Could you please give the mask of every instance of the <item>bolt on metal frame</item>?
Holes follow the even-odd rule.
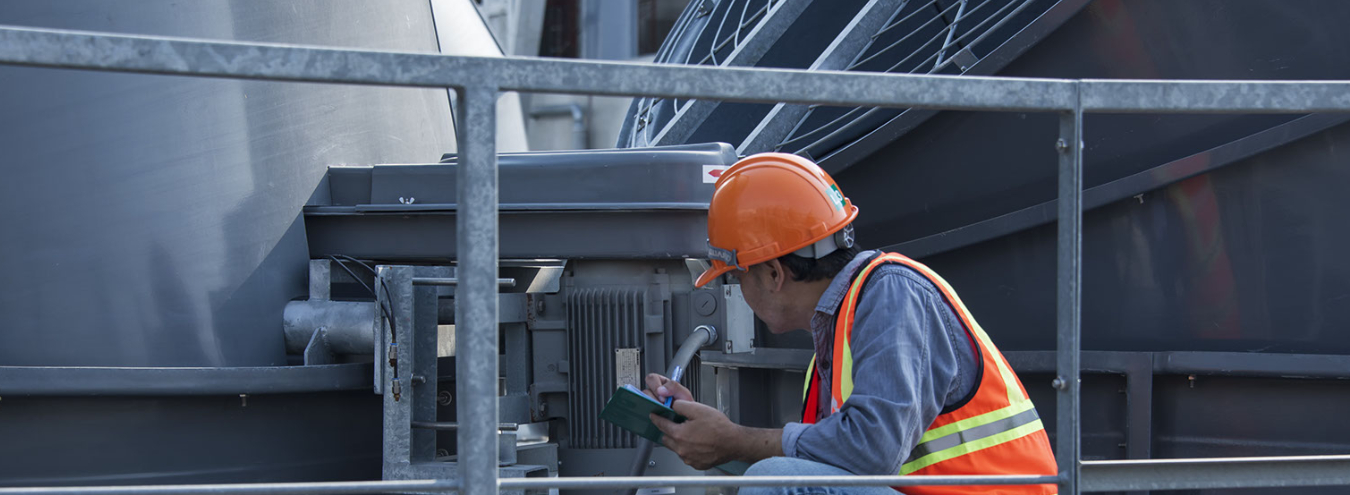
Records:
[[[653,65],[516,58],[483,58],[256,43],[242,43],[0,26],[0,64],[242,79],[372,85],[453,88],[458,91],[459,174],[457,338],[460,433],[458,479],[450,480],[77,487],[0,488],[0,494],[253,494],[440,492],[493,493],[503,489],[753,486],[866,486],[1059,484],[1062,495],[1084,492],[1249,487],[1350,485],[1350,455],[1252,458],[1109,461],[1082,461],[1079,452],[1080,270],[1083,112],[1266,113],[1350,112],[1350,82],[1078,80],[941,76]],[[495,142],[495,98],[503,91],[694,98],[749,102],[962,110],[1057,112],[1060,116],[1059,160],[1058,313],[1058,475],[983,476],[649,477],[499,479],[497,467],[497,307],[498,199]]]

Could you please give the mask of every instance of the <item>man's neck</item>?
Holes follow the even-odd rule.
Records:
[[[791,300],[790,306],[795,310],[794,318],[800,327],[812,331],[811,321],[815,313],[815,309],[824,293],[832,281],[827,279],[810,282],[794,282],[795,286],[790,294]]]

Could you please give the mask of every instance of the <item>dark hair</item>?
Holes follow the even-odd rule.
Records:
[[[810,259],[792,254],[788,254],[778,258],[779,262],[792,272],[794,280],[800,282],[811,282],[821,280],[831,279],[843,270],[856,256],[861,250],[855,243],[854,246],[837,250],[819,259]]]

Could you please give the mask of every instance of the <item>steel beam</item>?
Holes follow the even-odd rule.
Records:
[[[1192,351],[1149,352],[1115,351],[1082,351],[1080,370],[1091,373],[1109,373],[1127,375],[1135,370],[1139,362],[1151,363],[1153,375],[1196,375],[1299,379],[1350,379],[1350,356],[1339,355],[1258,353],[1254,352],[1214,352]],[[1007,351],[1003,354],[1018,373],[1046,373],[1055,371],[1055,356],[1053,351]],[[719,357],[704,359],[706,364],[710,359],[726,360]],[[743,367],[757,367],[746,363]],[[766,349],[757,349],[757,354]]]
[[[1200,152],[1147,169],[1083,191],[1083,206],[1085,210],[1092,210],[1120,200],[1163,188],[1186,179],[1241,162],[1258,154],[1327,130],[1350,121],[1350,114],[1318,114],[1303,117]],[[1057,219],[1057,200],[1053,200],[943,232],[887,246],[882,250],[900,252],[917,259],[953,250],[1019,232],[1052,222]]]
[[[372,366],[369,362],[304,366],[155,368],[106,367],[44,367],[0,366],[0,394],[7,396],[102,396],[196,396],[254,394],[277,394],[356,390],[371,387]]]
[[[700,353],[700,363],[716,368],[745,368],[772,369],[794,371],[804,371],[813,355],[813,351],[809,349],[792,349],[760,347],[754,349],[754,353],[725,353],[717,351],[704,351]]]
[[[438,402],[438,320],[440,287],[433,285],[419,285],[417,280],[445,280],[454,273],[449,266],[418,266],[414,267],[408,290],[412,293],[413,307],[412,355],[411,410],[411,423],[422,421],[436,422],[437,418]],[[436,460],[437,440],[435,432],[413,430],[411,436],[411,461],[416,462],[428,462]]]
[[[1127,361],[1126,382],[1126,458],[1131,459],[1152,459],[1153,393],[1153,363],[1152,356],[1144,354],[1134,356]],[[1130,492],[1128,495],[1149,495],[1146,491]]]

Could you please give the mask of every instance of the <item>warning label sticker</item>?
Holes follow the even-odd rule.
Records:
[[[716,182],[721,176],[730,166],[724,165],[703,165],[703,169],[702,182],[711,184]]]

